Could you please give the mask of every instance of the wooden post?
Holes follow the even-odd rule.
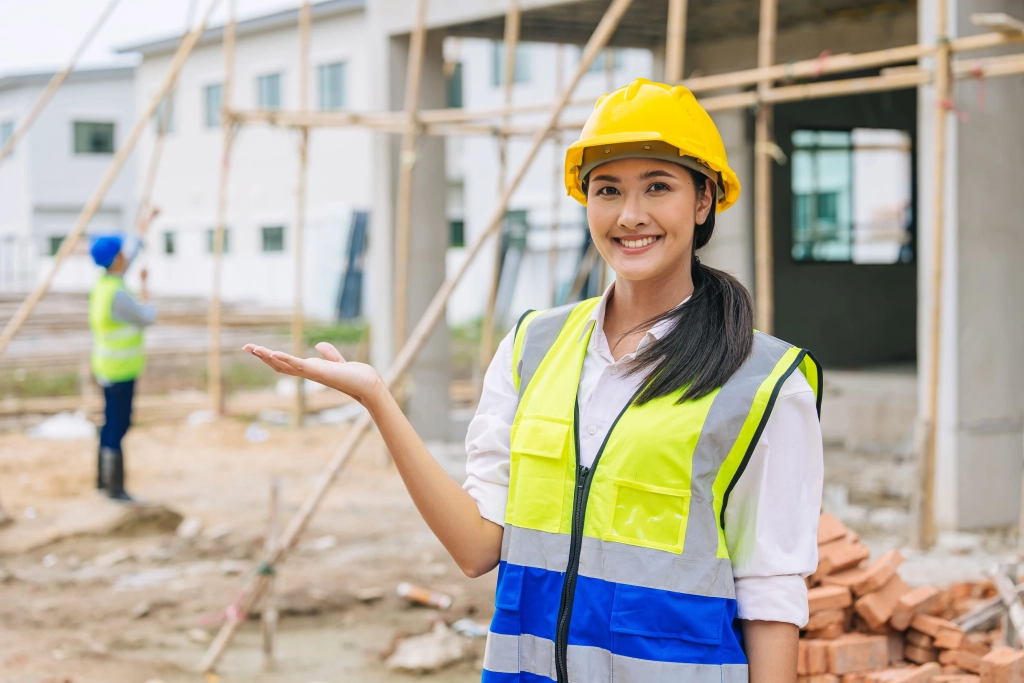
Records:
[[[271,671],[274,667],[274,645],[279,614],[276,605],[274,590],[274,576],[268,577],[267,595],[261,611],[261,627],[263,656],[262,665],[263,671]],[[280,482],[279,477],[271,477],[270,488],[268,527],[265,538],[264,547],[265,554],[269,556],[276,553],[279,521],[279,504]]]
[[[558,267],[559,253],[557,237],[560,226],[560,207],[562,198],[564,194],[564,170],[562,140],[560,133],[556,130],[552,136],[553,154],[553,170],[551,231],[548,262],[551,294],[550,299],[552,308],[557,305],[558,287]],[[564,48],[563,44],[556,44],[555,49],[555,92],[561,92],[563,88],[564,72]]]
[[[772,141],[772,129],[773,121],[771,105],[761,100],[758,107],[755,130],[755,179],[754,183],[755,219],[755,277],[756,325],[759,330],[770,334],[773,329],[774,314],[772,248],[772,157],[769,153],[769,146]],[[760,24],[758,42],[758,67],[764,69],[773,65],[775,57],[775,42],[777,15],[777,0],[761,0]],[[758,86],[758,93],[763,94],[771,88],[772,81],[766,78]]]
[[[72,252],[139,139],[145,127],[153,116],[160,101],[176,80],[182,66],[201,36],[211,13],[220,0],[211,0],[200,25],[178,48],[162,84],[134,126],[125,142],[118,151],[93,194],[82,210],[70,232],[59,248],[51,266],[42,280],[26,298],[0,334],[0,356],[5,351],[10,342],[48,290],[57,271],[68,255]]]
[[[18,142],[28,131],[59,88],[71,73],[78,60],[90,44],[120,1],[121,0],[111,0],[108,4],[73,53],[65,67],[51,78],[46,87],[27,114],[0,149],[0,165],[10,155]]]
[[[304,329],[303,283],[304,235],[305,228],[309,130],[308,126],[302,126],[299,131],[299,142],[296,214],[293,245],[294,251],[294,301],[291,331],[292,353],[297,357],[305,357]],[[300,109],[304,114],[309,112],[309,61],[311,22],[311,7],[310,0],[304,0],[299,13],[300,58],[299,63]],[[305,411],[304,379],[300,377],[295,377],[295,399],[292,418],[293,425],[299,427],[303,426]]]
[[[483,377],[494,353],[494,318],[502,265],[502,230],[495,235],[494,248],[494,266],[481,329],[481,340],[479,354],[479,389],[482,390]],[[516,56],[520,30],[520,8],[518,0],[510,0],[510,5],[505,18],[503,78],[503,93],[504,97],[502,123],[503,127],[508,125],[515,80]],[[504,190],[507,167],[508,147],[509,137],[503,133],[498,135],[499,150],[498,189],[499,194]]]
[[[686,25],[687,21],[687,0],[669,0],[666,50],[665,79],[667,83],[674,84],[682,81],[684,74]]]
[[[921,493],[918,514],[918,545],[926,549],[932,547],[937,539],[934,514],[935,498],[935,475],[938,432],[938,401],[941,347],[942,284],[944,272],[946,156],[947,113],[950,106],[950,45],[948,37],[948,8],[946,0],[936,0],[936,49],[934,57],[935,111],[932,158],[932,202],[933,219],[930,290],[930,314],[928,324],[928,378],[923,425],[925,429],[923,455],[921,459]]]
[[[222,308],[221,303],[222,267],[224,246],[230,160],[236,129],[231,107],[234,73],[236,26],[236,0],[228,0],[229,16],[224,31],[223,49],[224,53],[224,78],[221,91],[222,152],[215,228],[213,242],[213,277],[209,310],[208,391],[214,413],[220,417],[226,414],[224,390],[221,363],[222,342],[221,337]]]
[[[511,195],[521,182],[568,102],[572,93],[598,53],[605,45],[630,5],[632,0],[613,0],[585,47],[574,76],[553,107],[544,125],[535,132],[529,150],[500,197],[486,228],[469,247],[462,265],[444,281],[390,367],[384,374],[385,383],[392,389],[409,369],[413,361],[444,314],[447,302],[455,288],[465,275],[487,240],[501,225]],[[343,442],[297,513],[285,530],[275,552],[264,560],[263,566],[272,569],[286,557],[305,529],[330,487],[373,422],[367,413],[363,413],[352,425]],[[267,577],[264,571],[251,579],[238,603],[239,607],[229,612],[229,617],[201,661],[200,670],[205,673],[214,670],[244,618],[244,614],[261,598],[267,587]]]
[[[411,33],[406,78],[405,105],[405,120],[400,157],[395,233],[395,272],[394,311],[395,349],[401,348],[406,339],[408,292],[409,235],[411,225],[412,179],[416,158],[416,149],[419,123],[418,119],[419,99],[422,81],[422,67],[425,49],[427,0],[417,0],[415,24]]]

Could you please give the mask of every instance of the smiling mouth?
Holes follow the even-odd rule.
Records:
[[[635,239],[621,238],[612,238],[617,242],[626,248],[633,249],[645,247],[653,244],[661,238],[661,236],[647,236]]]

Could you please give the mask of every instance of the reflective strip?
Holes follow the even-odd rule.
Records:
[[[713,486],[719,471],[740,435],[762,383],[772,372],[778,362],[791,345],[756,331],[751,355],[718,392],[707,416],[692,457],[691,494],[683,557],[717,557],[719,548],[719,529],[713,503],[714,494]]]
[[[692,664],[638,659],[614,654],[602,648],[569,645],[567,649],[569,683],[598,683],[603,681],[619,683],[748,683],[748,669],[746,665],[724,665]],[[555,680],[557,677],[554,660],[555,645],[553,641],[530,635],[514,636],[491,633],[488,637],[483,664],[484,670],[497,673],[514,673],[525,672]]]
[[[94,354],[100,357],[108,359],[130,359],[139,357],[144,355],[145,351],[141,346],[122,349],[111,349],[100,346],[94,349]]]
[[[528,310],[520,319],[517,323],[513,339],[512,362],[511,368],[513,381],[516,392],[519,393],[520,381],[521,364],[520,360],[525,332],[531,321],[541,313],[535,310]]]
[[[729,559],[716,558],[717,534],[711,557],[695,558],[664,551],[606,541],[588,536],[583,536],[579,565],[579,575],[616,583],[696,595],[731,599],[735,598],[734,579]],[[570,536],[522,528],[506,523],[503,535],[501,559],[512,564],[565,573],[568,563]],[[714,524],[713,510],[709,514]]]
[[[101,337],[104,342],[118,341],[122,340],[131,339],[141,334],[141,328],[134,326],[126,326],[107,331],[101,333]]]
[[[521,356],[518,363],[520,381],[519,382],[518,393],[521,401],[530,381],[539,367],[543,359],[555,342],[563,326],[571,313],[578,304],[574,303],[548,310],[536,316],[528,325],[524,333]]]

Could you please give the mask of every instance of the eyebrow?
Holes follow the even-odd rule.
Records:
[[[677,178],[674,174],[668,171],[660,169],[654,169],[640,174],[637,179],[641,181],[656,177]],[[605,174],[601,174],[591,179],[591,182],[604,181],[614,183],[622,182],[620,178],[616,176]]]

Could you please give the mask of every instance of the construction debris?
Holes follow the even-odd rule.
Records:
[[[465,659],[470,653],[466,640],[452,630],[442,621],[436,621],[429,633],[404,639],[397,644],[395,652],[384,662],[389,669],[414,673],[426,673],[439,670]]]
[[[451,596],[407,583],[402,581],[397,587],[397,594],[411,602],[425,606],[432,607],[442,610],[446,610],[451,607],[453,600]]]
[[[1014,615],[1023,609],[1011,580],[998,573],[995,580],[957,583],[943,590],[930,586],[909,587],[896,572],[903,559],[896,549],[867,562],[870,550],[832,515],[824,514],[819,523],[819,566],[808,580],[809,620],[799,645],[798,683],[1024,683],[1024,652],[1006,646],[1002,628],[997,625],[999,615],[1007,613]]]

